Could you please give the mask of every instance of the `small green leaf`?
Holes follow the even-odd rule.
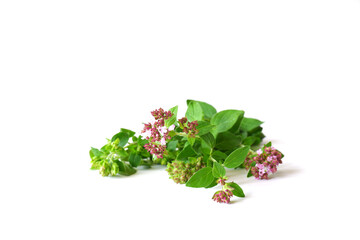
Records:
[[[195,157],[197,155],[193,148],[192,149],[191,145],[189,145],[185,147],[179,154],[177,158],[177,160],[187,160],[188,157]]]
[[[187,104],[188,106],[191,102],[195,102],[199,104],[202,110],[204,116],[204,120],[210,120],[214,114],[216,114],[217,111],[216,110],[213,106],[207,103],[199,101],[193,100],[187,100]]]
[[[248,146],[244,146],[246,147],[239,148],[234,151],[225,159],[224,166],[230,168],[235,168],[242,164],[246,158],[247,155],[250,149],[250,147]]]
[[[196,120],[200,121],[201,119],[202,121],[203,115],[204,117],[202,109],[199,103],[195,101],[191,101],[188,105],[188,108],[185,115],[187,118],[189,122],[191,122]]]
[[[206,121],[198,121],[198,126],[195,128],[199,131],[198,135],[200,136],[208,133],[215,128],[215,125],[213,125]]]
[[[250,136],[246,138],[242,141],[242,144],[250,146],[257,142],[258,142],[259,138],[258,138],[254,136]]]
[[[251,171],[251,167],[248,171],[247,176],[248,179],[250,177],[253,176],[252,172]]]
[[[226,175],[226,171],[224,167],[220,164],[218,162],[214,162],[213,164],[212,173],[215,178],[225,177],[224,176]]]
[[[216,138],[216,144],[215,148],[221,150],[225,151],[229,150],[233,150],[233,149],[238,147],[239,146],[241,141],[241,137],[233,134],[234,133],[228,132],[222,132],[224,133],[219,133]]]
[[[131,153],[129,157],[129,164],[130,162],[131,166],[136,167],[140,164],[141,160],[141,156],[135,153]]]
[[[245,116],[242,120],[241,124],[240,125],[240,129],[244,131],[248,131],[249,132],[260,126],[263,122],[257,119],[251,118],[245,118]]]
[[[116,160],[112,163],[114,164],[115,162],[119,167],[119,174],[126,175],[124,176],[129,176],[135,173],[136,171],[132,166],[128,164],[121,161]]]
[[[245,197],[245,195],[242,189],[239,185],[234,182],[231,182],[227,184],[235,190],[232,191],[235,196],[240,197]]]
[[[212,153],[212,157],[216,159],[217,161],[224,160],[227,158],[227,155],[224,153],[220,151],[215,151]]]
[[[187,139],[190,145],[193,146],[195,142],[195,138],[193,137],[189,137],[189,135]]]
[[[210,133],[206,133],[208,134],[203,135],[200,137],[202,141],[203,141],[210,147],[208,148],[213,148],[215,145],[215,140],[214,136]]]
[[[103,153],[99,150],[95,148],[92,147],[89,153],[91,158],[96,157],[100,157]]]
[[[168,141],[167,148],[169,151],[176,151],[176,149],[178,142],[177,140],[174,140],[169,142]]]
[[[200,137],[201,143],[201,150],[203,154],[210,154],[215,144],[215,140],[212,134],[210,133],[208,133]]]
[[[177,118],[178,106],[176,106],[174,107],[169,109],[169,111],[171,111],[173,115],[169,118],[170,119],[165,120],[165,126],[168,128],[175,123]]]
[[[127,144],[130,137],[128,133],[124,132],[120,132],[116,134],[112,137],[111,142],[113,142],[117,140],[118,138],[119,140],[118,146],[123,147]]]
[[[120,132],[122,132],[127,133],[129,137],[133,137],[135,134],[135,132],[128,129],[122,128],[121,127]]]
[[[213,131],[215,136],[217,133],[224,132],[232,128],[238,120],[238,119],[243,117],[244,113],[244,111],[238,110],[225,110],[215,114],[211,119],[210,123],[213,125],[216,125],[216,127]]]
[[[265,144],[264,147],[271,147],[273,145],[271,144],[273,143],[269,142]]]
[[[204,167],[196,172],[188,181],[186,184],[187,187],[199,188],[208,186],[213,182],[214,178],[212,174],[212,168],[210,167]]]

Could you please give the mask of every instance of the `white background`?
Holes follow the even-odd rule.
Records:
[[[356,0],[301,0],[177,1],[136,0],[122,1],[30,1],[2,0],[0,4],[0,150],[0,238],[5,239],[246,239],[359,239],[358,225],[359,221],[359,115],[360,45],[360,2]],[[247,197],[243,199],[235,198],[230,205],[214,203],[211,198],[216,189],[194,189],[172,183],[163,167],[156,167],[150,170],[139,169],[138,173],[130,177],[103,178],[95,171],[90,171],[89,146],[100,147],[122,127],[140,131],[143,123],[150,119],[150,111],[158,107],[169,108],[179,104],[181,117],[185,112],[187,98],[208,102],[219,110],[230,109],[243,109],[248,117],[258,118],[264,121],[264,131],[270,141],[285,154],[284,163],[274,177],[266,182],[245,178],[243,171],[229,171],[230,178],[241,185]]]

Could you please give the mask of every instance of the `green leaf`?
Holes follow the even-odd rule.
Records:
[[[226,171],[224,167],[220,164],[218,162],[214,162],[213,164],[212,173],[215,178],[225,177],[224,176],[226,175]]]
[[[206,133],[208,134],[203,135],[200,137],[202,141],[206,143],[210,148],[213,148],[215,145],[215,140],[214,136],[210,133]]]
[[[131,166],[136,167],[140,164],[141,160],[141,156],[135,153],[131,153],[129,157],[129,164],[130,162]]]
[[[170,119],[165,120],[165,125],[167,128],[174,124],[176,122],[177,118],[178,106],[176,106],[174,107],[169,109],[169,111],[171,111],[173,115],[169,118]]]
[[[195,142],[195,137],[189,137],[188,135],[187,139],[190,145],[193,146]]]
[[[208,186],[213,182],[214,178],[212,174],[212,168],[210,167],[204,167],[196,172],[188,181],[186,184],[187,187],[199,188]]]
[[[198,126],[195,128],[199,131],[198,135],[200,136],[208,133],[215,128],[215,125],[213,125],[206,121],[198,121]]]
[[[124,176],[129,176],[135,173],[136,171],[132,166],[128,164],[121,161],[116,160],[112,163],[114,164],[115,162],[119,167],[119,174],[126,175]]]
[[[128,133],[126,132],[120,132],[116,134],[112,137],[111,142],[113,142],[117,140],[115,139],[119,139],[119,141],[118,146],[123,147],[127,144],[130,137]]]
[[[217,150],[218,151],[214,151],[212,154],[212,157],[216,159],[218,161],[224,160],[228,157],[227,156],[226,154],[222,152]]]
[[[213,131],[214,135],[216,135],[219,133],[224,132],[232,128],[238,120],[238,119],[243,117],[244,113],[244,111],[238,110],[226,110],[219,112],[212,117],[210,123],[216,126],[216,127]]]
[[[238,147],[239,146],[241,141],[241,137],[233,134],[234,133],[228,132],[222,132],[224,133],[219,133],[216,138],[216,143],[215,148],[221,150],[225,151],[229,150],[233,150],[233,149]]]
[[[214,178],[211,184],[205,187],[206,188],[211,188],[217,185],[218,185],[217,180],[218,179]]]
[[[168,141],[167,148],[169,151],[176,151],[176,149],[178,142],[177,140],[174,140],[169,142]]]
[[[251,171],[251,167],[248,171],[247,176],[248,179],[250,177],[253,176],[252,172]]]
[[[206,154],[210,154],[210,153],[213,148],[215,144],[215,140],[212,134],[210,133],[207,134],[200,137],[201,141],[201,151]]]
[[[245,116],[242,120],[241,124],[240,125],[240,129],[244,131],[248,131],[249,132],[260,126],[263,122],[257,119],[251,118],[245,118]]]
[[[250,136],[246,138],[242,141],[242,144],[250,146],[257,142],[258,142],[259,138],[254,136]],[[261,139],[260,140],[261,142]]]
[[[191,145],[189,145],[185,147],[179,154],[177,158],[177,160],[187,160],[188,157],[195,157],[197,155],[193,148],[192,149]]]
[[[122,149],[118,150],[117,149],[116,153],[121,159],[125,159],[128,158],[129,154],[126,150]]]
[[[202,109],[199,103],[195,101],[191,101],[188,105],[188,108],[185,115],[187,118],[189,122],[191,122],[196,120],[200,121],[201,119],[202,121],[203,115],[204,117]]]
[[[235,168],[242,164],[246,158],[247,155],[250,149],[250,147],[248,146],[244,146],[246,147],[239,148],[234,151],[225,159],[224,166],[230,168]]]
[[[237,135],[240,134],[241,130],[240,132],[240,125],[244,117],[244,114],[243,114],[241,115],[240,115],[236,122],[230,130],[229,128],[229,131]]]
[[[273,143],[269,142],[265,144],[264,147],[271,147],[273,145],[271,144]]]
[[[240,197],[245,197],[245,195],[242,189],[239,185],[234,182],[231,182],[227,184],[229,185],[229,186],[233,188],[233,190],[232,191],[235,196]]]
[[[100,157],[103,153],[99,150],[95,148],[91,147],[91,150],[89,152],[91,159],[94,157]]]
[[[127,133],[129,137],[129,138],[134,136],[135,134],[135,132],[128,129],[122,128],[121,127],[120,132],[122,132]]]
[[[207,103],[199,101],[193,100],[187,100],[187,105],[188,105],[192,102],[197,102],[200,106],[203,112],[204,118],[206,120],[210,120],[214,114],[216,114],[217,111],[216,110],[213,106]]]

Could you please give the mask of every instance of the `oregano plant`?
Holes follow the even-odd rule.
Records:
[[[153,121],[144,125],[140,135],[136,137],[134,131],[122,128],[100,149],[90,148],[91,168],[99,171],[102,176],[114,176],[118,174],[128,176],[136,173],[136,168],[140,166],[151,166],[155,164],[166,165],[166,170],[173,181],[194,188],[210,188],[219,185],[223,187],[213,195],[212,200],[221,203],[229,203],[232,196],[245,197],[243,190],[236,182],[227,182],[226,169],[246,168],[248,177],[254,177],[258,179],[268,179],[269,175],[275,173],[284,156],[281,152],[274,148],[269,142],[261,146],[262,141],[265,136],[262,131],[262,121],[244,116],[245,112],[241,110],[226,110],[218,112],[213,106],[204,102],[192,100],[187,100],[187,109],[185,117],[177,118],[178,105],[166,111],[161,108],[152,111]]]

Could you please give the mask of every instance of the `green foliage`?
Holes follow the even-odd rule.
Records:
[[[215,139],[212,134],[208,133],[204,135],[203,135],[200,137],[201,141],[201,150],[206,154],[210,154],[215,145]]]
[[[252,118],[246,118],[244,117],[241,123],[240,128],[241,130],[250,132],[251,131],[255,129],[260,126],[263,122],[260,121],[256,119]]]
[[[201,107],[199,103],[195,101],[191,101],[188,105],[188,108],[185,115],[187,118],[189,122],[191,122],[197,120],[202,120],[204,115]]]
[[[228,182],[228,187],[229,185],[232,189],[233,187],[233,191],[232,191],[235,196],[240,197],[245,197],[245,195],[242,189],[239,185],[234,182],[230,182],[229,184]]]
[[[176,151],[177,143],[178,145],[178,140],[172,140],[174,141],[170,141],[167,145],[168,152],[169,151]]]
[[[238,110],[225,110],[217,113],[211,118],[210,123],[216,126],[214,130],[213,131],[215,137],[218,133],[227,131],[231,129],[235,124],[238,120],[242,118],[244,114],[244,111]]]
[[[177,160],[187,160],[189,156],[190,157],[195,157],[197,154],[194,150],[191,145],[189,145],[183,149],[179,154],[177,158]]]
[[[131,166],[136,167],[140,164],[141,160],[141,156],[135,153],[131,153],[129,157],[129,164],[130,162]]]
[[[230,151],[239,146],[240,146],[241,140],[241,136],[236,135],[230,132],[222,132],[224,133],[219,133],[216,138],[216,143],[215,148],[222,151],[226,151],[230,150]]]
[[[124,147],[128,142],[131,137],[134,136],[135,132],[132,131],[127,129],[121,128],[120,132],[116,134],[112,137],[111,142],[115,142],[118,138],[119,140],[117,144],[120,147]]]
[[[246,147],[239,148],[234,151],[225,159],[224,166],[228,168],[235,168],[241,165],[244,161],[250,149],[250,147],[248,146],[244,146]]]
[[[224,152],[216,150],[216,152],[215,150],[212,154],[213,159],[214,157],[219,163],[219,161],[221,162],[227,158],[227,154],[224,153]]]
[[[178,106],[176,106],[174,107],[169,109],[169,111],[171,111],[173,115],[169,118],[170,119],[165,120],[165,125],[166,127],[170,127],[171,125],[175,124],[175,123],[177,119]]]
[[[190,121],[199,120],[204,120],[209,121],[212,117],[217,112],[215,108],[211,105],[207,103],[199,101],[191,100],[187,100],[188,109],[187,113],[189,111],[189,107],[191,109],[189,113],[191,115],[192,115],[191,112],[193,112],[195,110],[199,111],[201,113],[197,113],[199,114],[198,117],[201,116],[201,119],[199,118],[200,119],[188,120]],[[185,116],[189,118],[187,114]]]
[[[224,167],[220,164],[216,162],[214,162],[212,172],[213,176],[216,178],[224,177],[226,175],[226,171]]]
[[[197,128],[199,131],[198,135],[200,135],[198,136],[204,135],[208,133],[214,129],[215,127],[216,126],[209,123],[211,122],[205,121],[198,121],[198,124]]]
[[[204,167],[198,171],[190,178],[186,184],[186,186],[196,188],[206,187],[212,183],[214,179],[213,175],[212,174],[212,168],[208,167]]]

